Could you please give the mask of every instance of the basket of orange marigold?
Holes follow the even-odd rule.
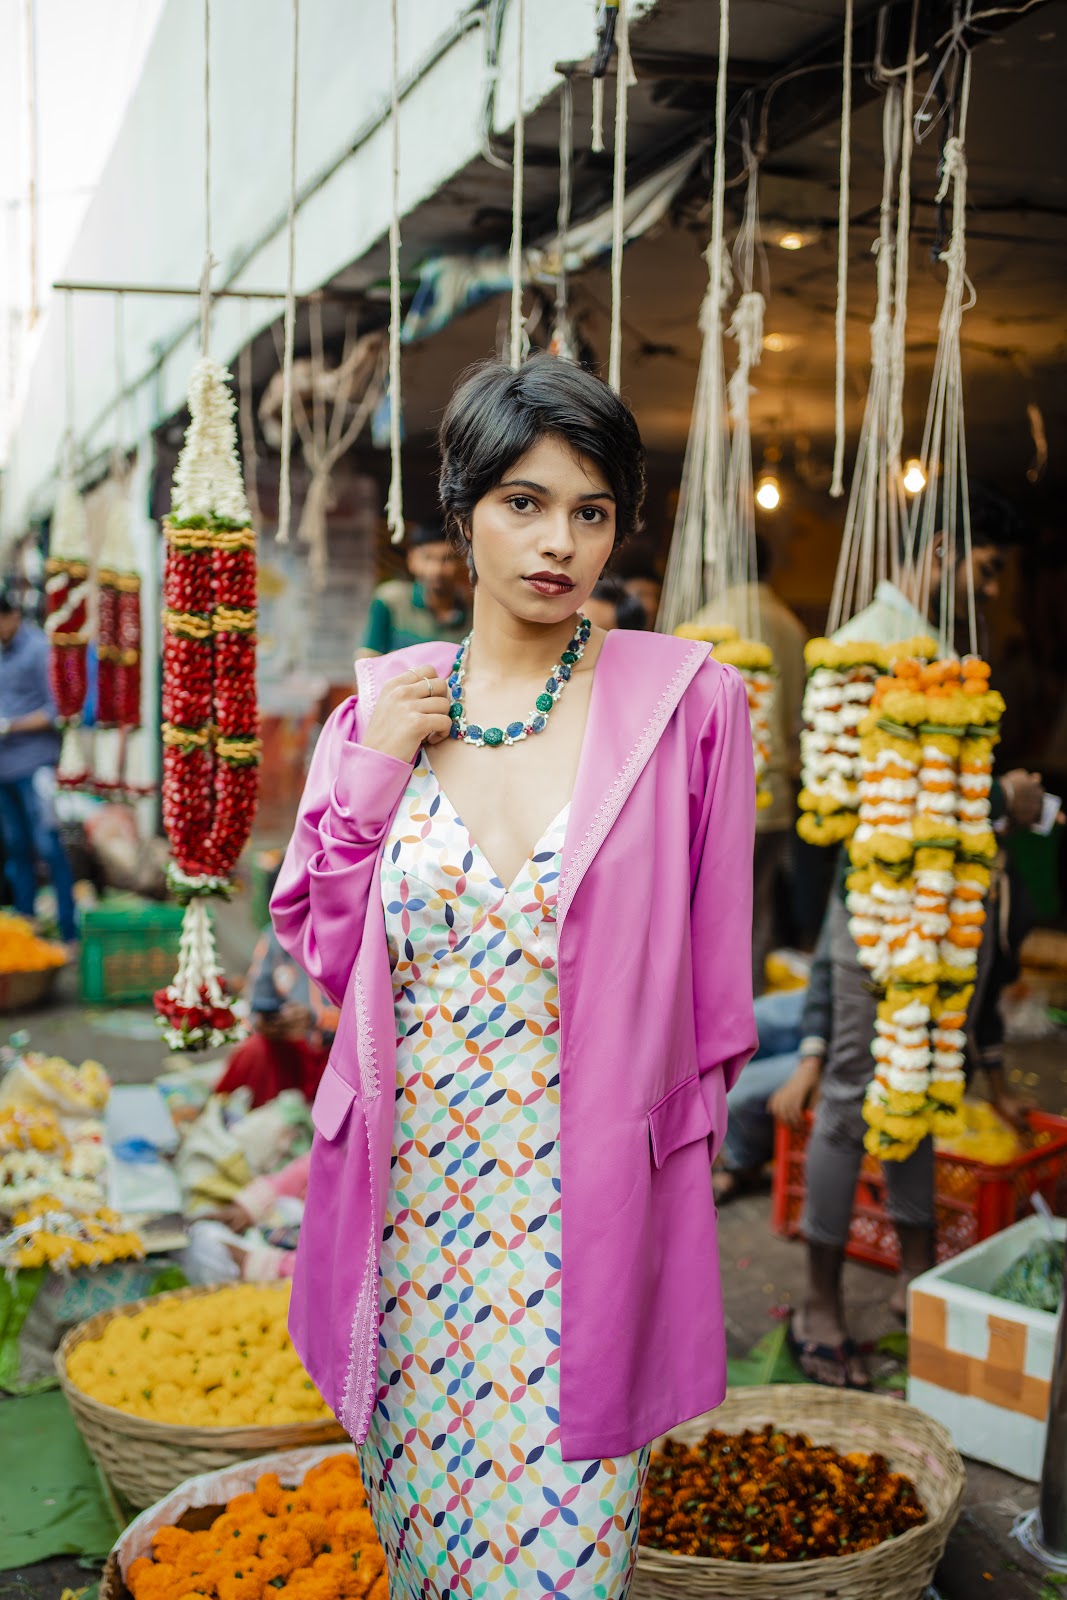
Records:
[[[31,924],[24,918],[0,911],[0,1013],[30,1008],[42,1002],[53,988],[58,971],[66,965],[67,955],[63,945],[40,939],[35,933]]]
[[[108,1559],[100,1584],[100,1600],[289,1600],[389,1600],[384,1554],[376,1535],[353,1450],[291,1450],[191,1479],[129,1525]]]

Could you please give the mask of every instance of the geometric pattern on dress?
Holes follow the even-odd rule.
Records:
[[[549,827],[509,889],[504,888],[420,756],[384,849],[381,884],[393,979],[397,1042],[396,1113],[381,1261],[378,1399],[359,1458],[376,1525],[390,1564],[391,1600],[530,1600],[626,1600],[636,1556],[640,1502],[649,1450],[610,1460],[563,1462],[559,1449],[560,1210],[556,892],[569,806]]]

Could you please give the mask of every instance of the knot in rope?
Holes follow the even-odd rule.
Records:
[[[743,371],[746,375],[754,365],[759,363],[762,350],[765,303],[763,295],[757,291],[749,291],[740,296],[727,332],[738,344],[738,372]]]
[[[945,141],[941,181],[935,199],[939,204],[946,198],[950,184],[961,175],[966,173],[966,157],[963,141],[957,136],[952,136]]]

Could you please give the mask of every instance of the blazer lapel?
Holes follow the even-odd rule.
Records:
[[[708,655],[710,646],[656,634],[616,631],[609,634],[596,667],[588,722],[572,802],[557,898],[557,925],[561,926],[581,880],[614,823],[686,688]]]

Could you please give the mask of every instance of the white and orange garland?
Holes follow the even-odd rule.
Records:
[[[62,788],[79,788],[89,776],[88,762],[79,732],[87,693],[90,582],[87,510],[72,477],[66,475],[60,483],[52,524],[50,556],[46,564],[46,606],[45,631],[51,646],[49,664],[50,682],[59,722],[64,731],[57,781]]]
[[[1004,708],[1002,698],[989,688],[989,667],[975,656],[931,663],[916,657],[898,659],[876,686],[869,711],[860,726],[861,770],[858,822],[848,847],[853,869],[846,883],[850,925],[862,961],[881,991],[872,1051],[876,1068],[864,1101],[867,1151],[883,1159],[906,1159],[927,1136],[957,1132],[963,1094],[967,1007],[973,994],[996,840],[989,821],[993,753]]]
[[[778,682],[771,648],[759,641],[740,637],[737,629],[728,625],[708,626],[688,622],[674,629],[676,636],[710,644],[714,659],[738,669],[744,681],[748,700],[756,782],[756,803],[758,811],[771,805],[772,797],[766,783],[766,775],[771,753],[771,712]]]
[[[172,985],[155,996],[165,1038],[172,1049],[194,1050],[221,1046],[241,1035],[218,964],[206,900],[231,893],[230,877],[250,835],[256,807],[260,753],[256,691],[256,548],[238,464],[229,373],[206,356],[194,368],[189,390],[190,422],[173,484],[171,517],[164,522],[167,550],[164,584],[163,815],[172,850],[169,882],[186,909],[177,975]]]

